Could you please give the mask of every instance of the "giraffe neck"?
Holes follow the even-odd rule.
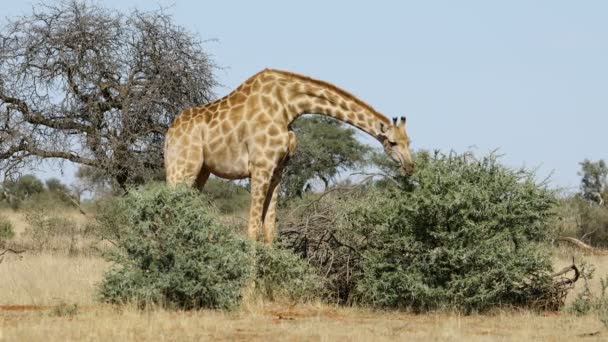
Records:
[[[350,124],[379,139],[379,131],[380,123],[390,126],[390,120],[376,111],[370,106],[349,93],[331,84],[296,74],[280,71],[272,70],[279,75],[279,92],[283,92],[285,103],[289,113],[289,121],[291,122],[301,115],[306,114],[318,114],[332,117],[340,121]]]

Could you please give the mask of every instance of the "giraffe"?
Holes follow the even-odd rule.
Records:
[[[400,122],[393,118],[393,122],[356,97],[332,84],[295,73],[273,69],[265,69],[252,76],[225,97],[202,106],[186,109],[176,117],[166,134],[164,152],[167,183],[172,186],[182,183],[202,189],[211,173],[225,179],[251,178],[251,201],[248,218],[247,233],[251,239],[257,240],[262,233],[266,244],[271,244],[274,238],[276,219],[276,207],[282,170],[296,149],[296,134],[289,130],[290,123],[304,113],[329,116],[352,125],[366,132],[380,141],[389,157],[399,163],[403,174],[413,173],[414,165],[409,149],[410,141],[405,130],[406,119],[402,116]]]

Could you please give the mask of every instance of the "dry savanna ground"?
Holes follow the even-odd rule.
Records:
[[[339,307],[323,304],[304,304],[274,303],[251,301],[235,312],[199,311],[182,312],[159,309],[141,311],[131,307],[103,305],[95,300],[95,286],[108,264],[98,257],[83,255],[71,256],[61,251],[48,251],[39,253],[26,252],[18,256],[6,254],[0,265],[0,340],[54,341],[79,340],[308,340],[314,341],[442,340],[484,341],[489,340],[541,340],[552,341],[577,339],[592,340],[608,340],[608,329],[592,314],[580,317],[566,312],[552,313],[537,313],[513,310],[497,310],[489,314],[465,316],[457,314],[443,313],[416,315],[411,313]],[[608,257],[586,256],[568,248],[560,248],[555,254],[556,270],[570,263],[573,254],[578,262],[586,261],[595,265],[596,271],[591,286],[594,291],[599,291],[599,277],[608,274]],[[18,214],[4,212],[15,223],[18,241],[27,225]],[[581,282],[569,296],[569,302],[582,287]]]

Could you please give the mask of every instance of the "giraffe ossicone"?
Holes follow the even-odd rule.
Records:
[[[414,166],[409,149],[410,142],[405,130],[405,118],[393,122],[356,97],[332,84],[294,73],[272,69],[264,69],[248,79],[228,95],[205,105],[184,110],[173,122],[166,134],[164,153],[167,183],[172,186],[182,183],[202,189],[210,174],[227,179],[251,178],[251,202],[248,221],[248,233],[251,239],[258,239],[263,232],[265,242],[269,244],[275,239],[276,210],[281,172],[296,148],[296,136],[288,127],[301,114],[317,114],[329,116],[352,125],[368,133],[381,142],[386,153],[401,166],[403,173],[412,173]]]

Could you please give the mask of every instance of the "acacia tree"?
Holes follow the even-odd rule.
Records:
[[[44,159],[67,160],[101,171],[123,188],[129,183],[137,183],[162,174],[164,133],[173,119],[185,107],[207,103],[213,98],[212,87],[217,85],[213,74],[215,67],[198,38],[173,22],[171,17],[162,11],[144,12],[135,10],[125,14],[103,8],[88,2],[73,0],[50,5],[38,5],[30,15],[11,20],[0,30],[0,170],[7,178],[30,164]]]
[[[603,205],[605,196],[608,173],[608,167],[603,159],[595,162],[585,159],[584,161],[579,163],[581,167],[579,174],[582,177],[581,182],[581,192],[584,199]]]

